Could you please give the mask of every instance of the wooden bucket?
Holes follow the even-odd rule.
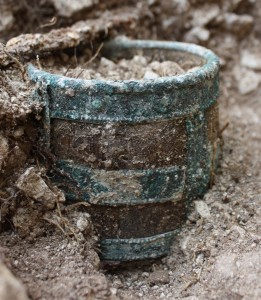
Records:
[[[201,65],[199,69],[177,76],[146,80],[133,80],[115,81],[75,79],[53,74],[40,70],[31,65],[27,69],[32,81],[36,83],[35,97],[45,104],[44,116],[45,124],[43,136],[47,147],[56,155],[61,173],[56,178],[57,184],[65,191],[68,201],[89,201],[92,219],[100,238],[101,259],[112,261],[127,261],[156,258],[168,254],[174,235],[185,219],[188,201],[204,194],[208,187],[220,153],[218,125],[218,110],[217,103],[219,84],[219,60],[211,51],[199,46],[175,42],[145,41],[125,40],[112,40],[105,45],[104,54],[110,57],[122,56],[126,57],[142,49],[146,55],[156,55],[179,62],[195,62]]]

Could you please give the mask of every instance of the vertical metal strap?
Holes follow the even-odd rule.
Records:
[[[42,144],[45,149],[49,149],[50,147],[50,134],[51,130],[50,123],[50,97],[48,91],[48,83],[41,81],[37,83],[35,88],[33,92],[33,99],[37,101],[42,105],[43,105],[43,109],[42,118],[43,126],[41,129],[41,138]]]
[[[198,112],[193,115],[188,117],[187,116],[186,125],[188,137],[187,144],[187,176],[186,180],[187,198],[188,200],[192,200],[203,195],[207,191],[208,185],[210,178],[210,173],[211,159],[209,153],[207,137],[207,127],[206,120],[204,112]]]

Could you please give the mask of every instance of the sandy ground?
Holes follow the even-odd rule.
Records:
[[[252,51],[260,46],[258,31],[250,34],[240,41],[235,41],[230,34],[217,34],[215,39],[209,40],[207,45],[222,57],[220,108],[220,121],[223,128],[224,150],[220,171],[217,175],[215,184],[205,197],[194,202],[188,219],[175,239],[170,255],[150,265],[117,270],[101,270],[95,244],[95,238],[91,232],[91,225],[86,225],[85,232],[77,231],[76,221],[86,216],[76,208],[69,210],[61,205],[64,218],[65,234],[47,220],[37,223],[30,224],[30,215],[40,218],[44,215],[38,212],[44,209],[39,204],[31,203],[23,212],[23,202],[28,200],[19,198],[18,212],[8,229],[1,232],[0,258],[24,284],[30,299],[186,299],[190,300],[205,299],[261,299],[261,293],[261,217],[261,88],[260,84],[261,72],[255,68],[242,65],[242,56],[244,51]],[[60,212],[56,210],[47,212],[49,221]],[[173,38],[169,33],[169,39]]]

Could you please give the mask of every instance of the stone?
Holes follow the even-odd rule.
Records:
[[[163,1],[164,3],[165,4],[161,6],[163,13],[167,13],[168,16],[169,14],[170,11],[175,11],[175,14],[171,14],[174,15],[181,15],[187,13],[190,9],[190,1],[188,0],[173,0],[169,1]]]
[[[170,1],[163,1],[162,5],[158,5],[160,6],[161,13],[161,17],[160,20],[162,29],[164,32],[164,36],[174,37],[172,38],[176,39],[180,36],[183,28],[188,28],[189,24],[188,23],[189,14],[190,10],[190,5],[189,0],[172,0]],[[174,14],[170,14],[170,12],[175,12]],[[159,1],[157,1],[157,6],[159,3]]]
[[[179,17],[175,16],[162,20],[162,26],[165,31],[170,29],[175,28],[175,27],[179,20]]]
[[[209,40],[210,36],[210,32],[206,28],[200,27],[195,27],[193,28],[185,34],[184,40],[187,42],[194,43],[205,42]]]
[[[219,274],[222,278],[227,279],[234,276],[234,275],[236,268],[236,258],[237,258],[236,254],[232,253],[228,253],[230,254],[224,254],[218,257],[218,258],[215,265],[215,272]]]
[[[257,53],[251,52],[247,50],[244,50],[241,55],[240,64],[243,66],[251,69],[260,71],[261,69],[261,53]]]
[[[160,76],[151,70],[147,70],[144,75],[143,79],[147,80],[150,79],[154,79],[159,77]]]
[[[220,13],[220,9],[218,5],[216,4],[210,4],[206,3],[198,9],[193,10],[193,17],[191,23],[193,27],[203,27],[208,24],[216,18]]]
[[[0,262],[0,299],[3,300],[29,300],[28,296],[27,295],[25,287],[22,284],[11,272],[4,264]]]
[[[167,270],[158,270],[154,271],[154,272],[150,274],[149,278],[149,282],[153,284],[168,284],[169,282],[169,275]]]
[[[9,151],[9,147],[7,138],[6,138],[2,135],[0,133],[0,171],[4,165],[4,162],[7,156]]]
[[[112,61],[104,57],[102,57],[100,61],[100,65],[107,68],[113,68],[115,67],[115,63]]]
[[[72,1],[64,0],[53,0],[53,3],[58,13],[58,15],[65,17],[70,17],[75,14],[92,7],[97,1],[93,0],[76,0]]]
[[[118,278],[114,280],[113,283],[113,287],[114,287],[118,289],[123,287],[124,286],[122,282],[122,281]]]
[[[238,15],[234,13],[225,13],[223,16],[223,21],[222,21],[224,29],[238,35],[239,37],[243,37],[244,36],[250,31],[252,27],[254,22],[254,18],[252,16],[244,14],[245,15]]]
[[[197,212],[202,218],[209,219],[211,216],[210,211],[208,206],[204,201],[200,200],[199,201],[195,201],[195,208]]]
[[[243,4],[243,5],[247,5],[249,1],[250,0],[231,0],[229,1],[223,1],[222,6],[224,11],[234,11],[240,6]]]
[[[245,237],[246,231],[241,227],[237,225],[233,225],[230,229],[231,231],[237,233],[240,237],[241,238],[243,239]]]
[[[138,55],[136,55],[132,58],[131,63],[137,65],[147,66],[148,62],[146,57]]]
[[[250,93],[256,90],[258,87],[261,80],[261,76],[252,70],[249,70],[245,68],[235,67],[233,71],[233,73],[238,85],[238,89],[240,93],[240,94],[245,95]]]
[[[178,14],[182,14],[187,12],[188,10],[189,12],[190,6],[189,0],[173,0],[171,1],[175,8],[175,12]]]
[[[47,208],[51,209],[55,207],[56,202],[65,202],[65,197],[63,193],[54,186],[52,191],[43,179],[39,170],[35,167],[29,167],[18,179],[16,183],[16,187],[20,190],[27,196],[35,200],[35,201],[43,203]]]
[[[149,65],[152,69],[154,71],[161,76],[173,76],[183,74],[186,72],[175,62],[173,61],[165,61],[160,63],[156,61],[154,62],[153,62]]]
[[[0,33],[11,29],[14,24],[14,22],[15,20],[13,15],[12,12],[11,12],[4,10],[1,9],[0,12]]]
[[[90,220],[90,215],[86,213],[83,213],[79,218],[76,223],[76,225],[80,232],[83,232],[89,230],[91,226],[90,222],[89,218]]]

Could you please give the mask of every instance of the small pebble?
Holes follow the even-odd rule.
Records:
[[[169,276],[168,271],[164,270],[157,270],[150,274],[149,278],[149,282],[153,284],[165,284],[169,283]]]

